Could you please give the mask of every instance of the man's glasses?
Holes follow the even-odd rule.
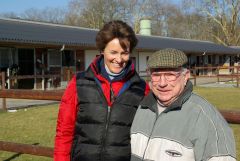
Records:
[[[164,76],[165,80],[170,81],[168,82],[175,81],[181,74],[181,72],[165,72],[167,73],[163,72],[154,72],[152,73],[151,74],[151,79],[154,83],[155,82],[159,81],[162,76]]]

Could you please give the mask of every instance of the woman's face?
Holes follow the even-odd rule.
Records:
[[[124,69],[128,62],[130,57],[129,48],[130,50],[130,43],[126,44],[127,48],[126,52],[123,48],[122,48],[120,44],[119,39],[115,38],[116,39],[111,40],[106,46],[102,54],[104,55],[104,62],[107,66],[110,71],[111,72],[116,74],[121,72]]]

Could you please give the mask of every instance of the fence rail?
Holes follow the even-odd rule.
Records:
[[[62,77],[64,80],[65,81],[69,81],[73,76],[73,72],[72,74],[69,70],[68,73],[67,71],[66,78],[64,78],[65,75],[61,74],[51,74],[31,75],[11,75],[7,76],[6,74],[7,73],[3,71],[1,72],[0,73],[0,85],[3,89],[3,85],[5,88],[6,82],[8,85],[8,89],[13,88],[17,88],[12,86],[14,86],[12,81],[15,80],[15,81],[19,80],[32,79],[40,79],[42,80],[41,87],[42,85],[42,90],[44,90],[48,87],[46,87],[46,83],[50,83],[55,88],[57,86],[55,81],[60,78],[61,81]]]
[[[10,142],[0,141],[0,151],[5,151],[18,153],[25,154],[29,154],[33,155],[49,157],[53,157],[53,148],[47,147],[36,145],[25,144],[17,143]]]
[[[229,123],[236,124],[240,124],[240,110],[219,110],[219,111],[227,121]]]
[[[14,79],[30,79],[41,78],[39,79],[46,78],[58,78],[59,77],[60,78],[64,76],[62,75],[58,75],[54,74],[52,75],[20,75],[14,76],[10,76],[7,78],[11,80]]]
[[[28,99],[45,100],[56,100],[60,101],[64,91],[62,90],[53,90],[49,91],[35,90],[22,90],[18,89],[14,90],[15,89],[12,89],[8,90],[0,90],[0,98],[7,98],[24,99]]]

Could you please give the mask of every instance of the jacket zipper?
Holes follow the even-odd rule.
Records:
[[[104,141],[104,145],[105,145],[106,137],[107,137],[107,133],[109,125],[109,121],[111,113],[111,108],[109,105],[108,107],[107,111],[108,109],[107,114],[106,122],[105,129]]]
[[[147,145],[144,151],[142,160],[144,161],[146,152],[147,148],[148,150],[149,142],[151,137],[157,121],[159,118],[161,114],[162,116],[162,114],[161,112],[158,116],[158,113],[156,113],[156,117],[152,130],[151,128],[151,132],[148,138]]]
[[[103,158],[104,160],[103,156],[103,152],[105,148],[107,135],[108,133],[109,122],[111,114],[111,106],[108,106],[107,108],[107,112],[106,121],[104,134],[102,139],[103,139],[102,143],[101,156],[101,160],[104,161]],[[110,82],[110,98],[113,105],[115,98],[112,87],[112,85]]]
[[[103,158],[104,160],[103,156],[103,152],[105,148],[107,133],[109,124],[109,120],[111,115],[111,106],[106,107],[108,108],[107,111],[106,122],[104,134],[102,138],[102,142],[101,143],[102,145],[100,153],[100,160],[104,161]],[[116,98],[113,91],[111,82],[110,84],[110,97],[112,104],[113,105]],[[100,92],[100,93],[104,99],[106,103],[107,104],[108,104],[104,94],[102,90],[99,86],[97,86]],[[127,89],[122,93],[122,94],[126,92]]]
[[[111,110],[112,112],[111,108],[113,107],[109,106],[108,105],[106,120],[105,131],[103,132],[105,132],[103,137],[102,140],[103,140],[102,142],[101,155],[100,153],[101,159],[103,161],[104,161],[103,158],[104,160],[103,156],[103,152],[105,148],[106,141],[108,130],[110,117],[111,115]],[[113,91],[111,82],[110,85],[110,99],[111,99],[110,101],[112,102],[112,106],[114,103],[116,98]],[[105,98],[104,94],[101,92],[104,98]],[[126,92],[126,91],[127,90],[123,91]]]
[[[107,115],[105,127],[105,131],[104,138],[103,137],[104,143],[103,141],[104,144],[102,145],[105,145],[105,143],[107,135],[108,128],[110,116],[111,114],[111,108],[112,107],[108,106],[107,113]]]

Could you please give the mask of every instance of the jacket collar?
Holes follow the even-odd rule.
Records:
[[[103,58],[97,62],[98,64],[98,69],[103,77],[107,79],[110,83],[111,82],[122,80],[130,73],[131,73],[132,69],[132,67],[131,69],[132,64],[131,60],[129,60],[126,66],[121,73],[122,74],[120,74],[112,79],[112,81],[109,77],[109,75],[106,70]]]
[[[157,112],[157,108],[156,110],[157,106],[157,101],[152,91],[150,91],[148,95],[144,97],[145,98],[141,101],[140,105],[142,109],[146,109],[148,108],[154,112]]]
[[[186,86],[183,91],[175,102],[173,102],[170,106],[166,108],[163,112],[166,113],[170,111],[177,110],[181,110],[183,104],[188,100],[192,93],[193,87],[192,83],[189,80],[186,85]],[[142,100],[142,102],[140,104],[142,109],[146,108],[144,109],[148,108],[154,112],[157,112],[157,101],[155,96],[152,91]]]

